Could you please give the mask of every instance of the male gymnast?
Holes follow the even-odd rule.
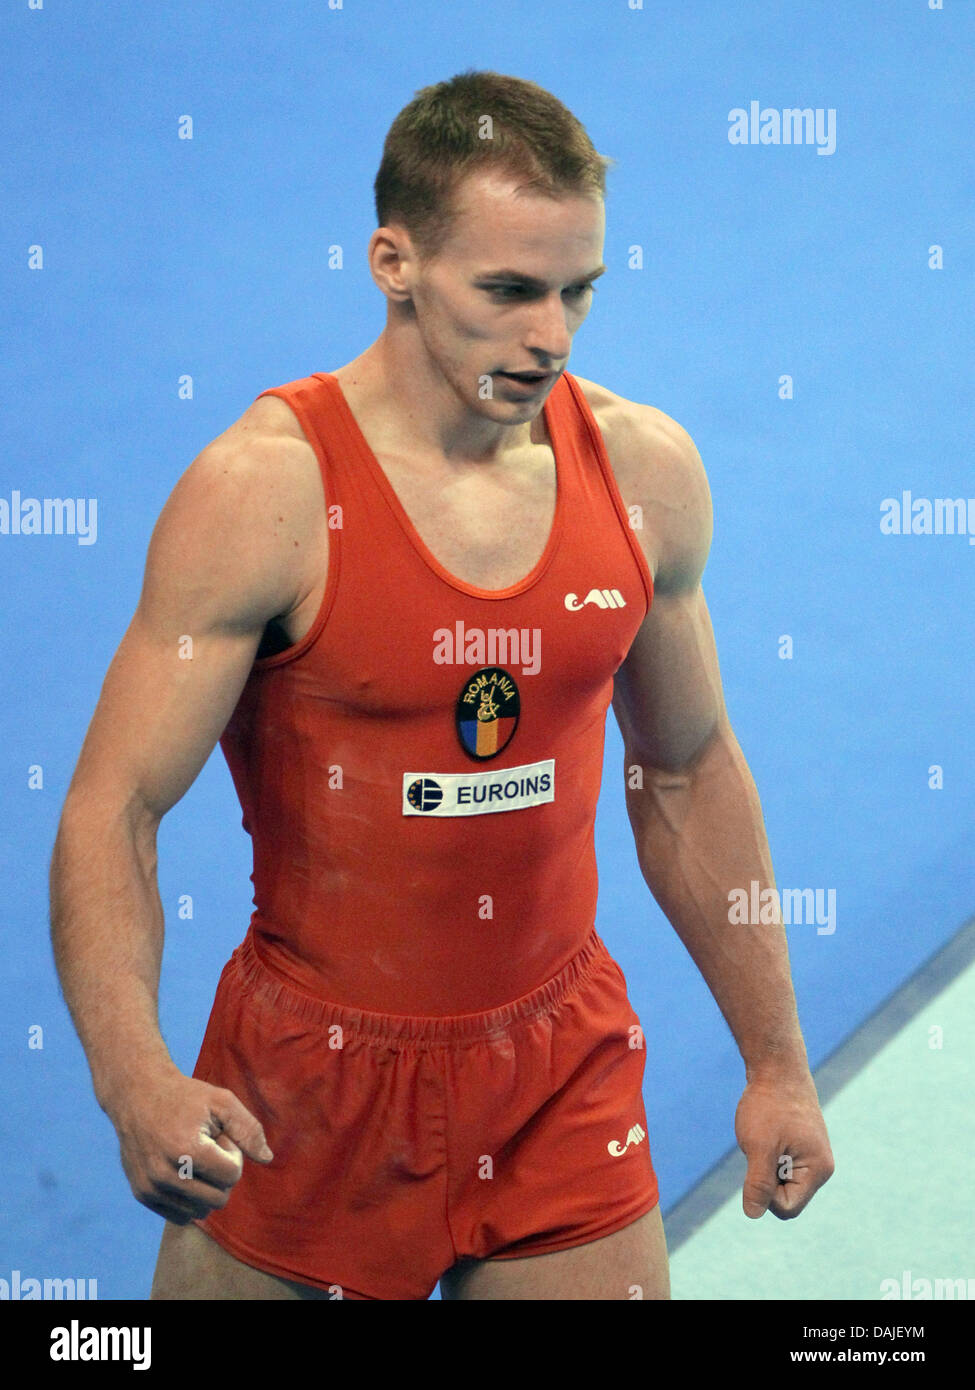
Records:
[[[729,891],[774,878],[758,794],[727,716],[702,581],[712,530],[709,488],[695,444],[674,419],[565,370],[603,269],[605,161],[571,112],[536,84],[490,72],[468,72],[420,91],[390,127],[375,185],[378,220],[367,259],[388,306],[383,333],[349,364],[265,391],[180,477],[153,530],[139,604],[108,671],[65,802],[52,862],[52,935],[59,975],[135,1198],[165,1219],[152,1299],[428,1299],[439,1279],[444,1299],[668,1299],[668,1261],[642,1094],[645,1046],[622,974],[597,933],[593,829],[610,701],[625,741],[625,798],[644,881],[693,957],[735,1037],[747,1078],[734,1123],[748,1161],[744,1213],[795,1217],[834,1168],[800,1029],[782,925],[729,923]],[[254,912],[245,938],[224,968],[193,1077],[177,1069],[161,1036],[156,1005],[165,925],[156,879],[158,825],[195,779],[219,739],[254,845]]]

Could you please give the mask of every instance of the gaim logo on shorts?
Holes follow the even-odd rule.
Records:
[[[592,588],[581,601],[576,593],[565,594],[564,603],[567,610],[578,611],[590,604],[602,609],[618,609],[626,606],[626,602],[619,590],[615,588]]]
[[[474,773],[407,772],[403,774],[402,815],[444,817],[470,816],[526,808],[554,801],[554,758],[532,764]]]
[[[641,1125],[637,1124],[629,1130],[625,1141],[621,1144],[615,1140],[610,1141],[607,1146],[610,1156],[620,1156],[625,1153],[630,1146],[638,1144],[646,1138],[646,1133]]]

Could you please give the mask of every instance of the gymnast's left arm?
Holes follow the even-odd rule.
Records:
[[[757,1218],[769,1209],[782,1220],[796,1216],[834,1172],[833,1156],[800,1029],[784,931],[777,908],[760,914],[773,921],[741,923],[731,909],[732,896],[744,888],[750,901],[778,904],[771,858],[758,792],[726,712],[713,633],[701,583],[712,534],[711,498],[699,454],[684,429],[666,418],[630,435],[646,441],[645,487],[639,470],[628,470],[630,500],[642,501],[645,539],[640,534],[654,578],[653,604],[616,676],[613,704],[624,742],[626,802],[641,870],[650,891],[696,963],[732,1031],[745,1065],[746,1085],[735,1115],[736,1138],[748,1161],[742,1201],[746,1216]]]

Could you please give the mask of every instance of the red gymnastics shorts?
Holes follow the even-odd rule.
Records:
[[[645,1055],[639,1020],[630,1005],[622,972],[594,929],[584,947],[554,978],[523,997],[485,1013],[421,1018],[378,1014],[341,1006],[298,992],[269,971],[257,956],[250,932],[223,970],[194,1077],[231,1090],[262,1123],[275,1159],[267,1166],[247,1161],[226,1206],[196,1223],[233,1256],[259,1270],[353,1299],[418,1300],[428,1299],[442,1274],[461,1258],[506,1259],[558,1251],[615,1233],[656,1207],[659,1189],[650,1156],[642,1091]]]

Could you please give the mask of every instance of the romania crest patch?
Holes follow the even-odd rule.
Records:
[[[456,723],[461,744],[467,754],[478,761],[487,760],[501,753],[510,742],[518,725],[520,714],[520,695],[513,677],[504,668],[486,667],[475,672],[466,679],[456,703]]]

